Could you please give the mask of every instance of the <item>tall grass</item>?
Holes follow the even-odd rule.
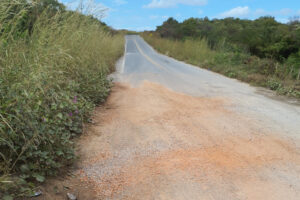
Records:
[[[294,64],[292,65],[280,63],[271,59],[261,59],[251,55],[244,50],[236,46],[222,42],[213,49],[212,50],[205,39],[193,39],[177,40],[179,41],[159,37],[156,33],[146,33],[148,32],[142,34],[143,38],[157,50],[162,53],[197,66],[205,68],[225,75],[231,78],[235,78],[252,84],[269,88],[277,91],[281,94],[288,95],[295,97],[300,98],[300,72],[299,65]]]
[[[215,52],[211,50],[211,49],[208,44],[208,43],[205,39],[197,40],[193,40],[191,39],[183,41],[179,41],[168,39],[164,39],[159,37],[152,34],[143,34],[144,39],[150,44],[154,46],[157,50],[163,53],[172,57],[174,57],[180,60],[186,61],[193,64],[197,65],[201,65],[208,62],[215,56]]]
[[[54,175],[57,169],[66,164],[70,163],[74,158],[74,145],[71,138],[82,132],[84,122],[88,120],[91,112],[96,105],[104,101],[109,94],[111,83],[106,77],[113,69],[114,64],[123,52],[124,39],[122,35],[111,35],[99,21],[76,12],[66,11],[59,11],[54,14],[47,9],[41,13],[35,22],[32,31],[19,31],[28,21],[28,14],[32,5],[20,0],[2,0],[0,6],[0,106],[0,196],[11,193],[21,188],[20,184],[33,181],[44,181],[45,176]]]

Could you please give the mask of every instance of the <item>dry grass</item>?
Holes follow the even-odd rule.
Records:
[[[189,62],[190,63],[200,66],[206,63],[207,63],[214,58],[215,54],[215,52],[211,50],[211,49],[205,39],[197,40],[193,40],[189,39],[184,41],[177,41],[168,39],[164,39],[151,34],[142,34],[143,38],[150,44],[154,46],[157,50],[165,54],[180,60]]]
[[[70,162],[74,159],[74,145],[71,139],[82,132],[83,123],[87,121],[91,112],[98,103],[104,102],[110,91],[111,83],[106,77],[114,68],[114,63],[123,54],[124,40],[123,35],[110,33],[99,21],[76,12],[60,11],[54,13],[47,9],[39,15],[33,26],[33,31],[22,30],[27,24],[33,4],[29,4],[22,0],[2,0],[0,4],[1,11],[0,16],[0,128],[0,191],[0,198],[6,193],[22,194],[20,190],[27,191],[26,182],[38,181],[42,182],[47,175],[55,175],[57,169]],[[21,179],[16,180],[7,174],[20,175]]]

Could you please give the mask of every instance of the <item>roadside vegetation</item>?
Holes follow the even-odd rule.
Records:
[[[104,102],[110,91],[111,83],[107,78],[108,74],[114,70],[114,63],[123,53],[124,37],[111,29],[94,17],[82,15],[78,12],[67,11],[63,5],[54,0],[38,0],[34,1],[20,0],[1,0],[0,5],[0,199],[11,199],[15,197],[31,195],[35,188],[36,183],[44,181],[46,177],[56,175],[58,169],[71,163],[75,159],[73,138],[83,132],[83,123],[88,121],[91,113],[97,104]]]
[[[229,77],[238,79],[255,85],[269,88],[282,94],[300,98],[300,22],[298,18],[293,19],[287,24],[278,23],[273,17],[262,17],[253,21],[230,18],[209,20],[208,18],[200,19],[194,18],[188,19],[180,23],[171,18],[166,21],[153,32],[143,32],[142,37],[160,52],[181,60],[225,75]]]

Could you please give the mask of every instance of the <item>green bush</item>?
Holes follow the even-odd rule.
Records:
[[[115,62],[123,52],[124,37],[120,35],[111,35],[101,23],[91,17],[84,16],[76,12],[64,11],[58,11],[54,14],[47,9],[40,13],[38,18],[34,23],[31,33],[26,30],[17,29],[13,31],[14,25],[27,18],[26,14],[30,14],[31,6],[20,0],[15,0],[20,8],[16,9],[14,17],[1,16],[0,24],[11,27],[9,31],[0,27],[1,32],[0,39],[0,165],[0,189],[6,193],[11,193],[16,189],[20,189],[24,181],[30,182],[35,181],[44,182],[45,176],[54,175],[60,167],[69,163],[74,159],[74,145],[71,139],[82,132],[82,124],[88,120],[92,110],[99,103],[104,102],[109,93],[111,83],[106,76],[112,71]],[[9,0],[0,2],[2,12],[12,8]],[[12,178],[18,175],[19,179]],[[7,176],[11,173],[15,176]],[[0,14],[5,15],[5,11]]]
[[[290,70],[294,73],[292,73],[293,78],[300,80],[300,51],[297,53],[293,54],[288,58],[287,63],[292,69]]]
[[[278,80],[274,79],[269,79],[267,82],[267,86],[272,90],[277,90],[282,87],[282,85]]]

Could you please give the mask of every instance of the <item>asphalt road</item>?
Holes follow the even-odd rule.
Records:
[[[300,108],[295,101],[277,97],[270,91],[254,87],[209,71],[180,62],[156,52],[138,36],[126,36],[126,53],[118,64],[116,73],[111,76],[115,79],[115,85],[106,104],[97,111],[94,118],[94,124],[80,140],[80,150],[81,160],[77,171],[77,175],[87,188],[91,189],[96,194],[92,199],[165,199],[180,200],[184,199],[245,200],[263,200],[267,199],[278,200],[286,199],[293,200],[300,200]]]
[[[261,88],[252,87],[237,80],[228,78],[216,73],[190,65],[158,53],[139,36],[126,36],[126,51],[125,56],[120,62],[118,66],[118,74],[115,80],[129,83],[133,86],[137,86],[146,80],[160,84],[175,91],[194,96],[203,97],[222,97],[229,98],[233,103],[231,108],[237,112],[242,112],[248,115],[252,115],[257,119],[264,122],[266,127],[272,130],[278,129],[288,135],[300,138],[300,103],[296,100],[278,97],[271,91]]]

